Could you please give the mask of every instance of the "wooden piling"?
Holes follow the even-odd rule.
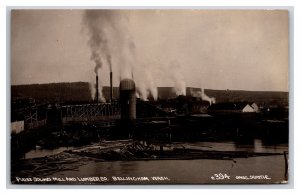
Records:
[[[284,151],[285,166],[285,176],[286,182],[288,179],[288,156],[287,158],[288,152]]]

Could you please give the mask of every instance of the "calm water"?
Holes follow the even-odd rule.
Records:
[[[58,172],[48,176],[61,178],[72,177],[77,179],[83,179],[87,177],[104,177],[108,180],[93,182],[88,181],[82,182],[65,182],[76,184],[76,183],[85,184],[93,183],[94,184],[197,184],[220,183],[279,183],[285,180],[285,163],[283,154],[282,155],[271,156],[244,158],[239,158],[231,160],[208,160],[204,159],[196,160],[163,160],[141,161],[124,161],[102,162],[91,160],[82,165],[75,170]],[[200,148],[208,150],[237,151],[249,151],[260,152],[281,153],[288,150],[287,145],[264,146],[260,140],[255,140],[254,145],[238,146],[232,142],[220,143],[211,142],[187,143],[175,143],[175,144],[187,146],[191,148]],[[219,173],[226,174],[231,178],[229,179],[212,180],[212,176]],[[256,176],[256,179],[236,179],[236,176]],[[147,177],[150,181],[130,181],[138,177]],[[159,176],[161,180],[153,180],[151,177]],[[267,175],[267,179],[262,179],[262,175]],[[115,182],[114,177],[120,177]]]
[[[76,171],[66,171],[54,174],[51,176],[60,177],[107,177],[110,184],[159,184],[165,183],[188,184],[223,183],[270,183],[279,182],[285,180],[284,160],[283,156],[273,156],[271,157],[257,157],[241,159],[235,159],[236,162],[225,160],[173,160],[141,161],[127,161],[105,162],[94,162],[92,161],[82,166]],[[113,181],[113,176],[122,177],[151,177],[156,176],[167,177],[169,180],[159,181],[143,181],[145,182],[137,181]],[[267,175],[271,180],[238,180],[234,178],[237,176],[249,176],[252,175]],[[227,174],[231,178],[217,181],[210,178],[217,173]]]

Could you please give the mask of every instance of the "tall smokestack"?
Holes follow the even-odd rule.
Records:
[[[112,103],[113,99],[113,74],[111,70],[110,72],[110,100]]]
[[[98,74],[96,74],[96,97],[95,95],[96,98],[95,99],[98,104],[99,101],[99,92],[98,79]]]

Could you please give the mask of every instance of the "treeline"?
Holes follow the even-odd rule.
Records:
[[[19,99],[26,99],[33,98],[37,103],[60,102],[92,102],[92,95],[89,83],[85,82],[75,82],[71,83],[57,83],[41,84],[21,85],[17,85],[11,86],[11,93],[12,101],[16,101]],[[216,102],[255,102],[260,105],[264,104],[271,105],[281,105],[285,106],[288,105],[288,92],[280,92],[258,91],[227,90],[221,90],[205,89],[205,92],[208,96],[216,98]],[[171,87],[158,87],[158,99],[171,99],[176,97],[175,90]],[[108,86],[104,86],[102,92],[105,99],[110,99],[110,91]],[[113,98],[118,100],[119,96],[119,91],[118,87],[113,87]],[[187,87],[186,92],[187,96],[191,96],[191,91],[200,91],[200,88],[193,88]]]

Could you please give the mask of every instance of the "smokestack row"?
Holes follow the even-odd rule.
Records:
[[[110,102],[114,101],[113,100],[113,74],[114,73],[110,72]],[[96,82],[95,89],[96,87],[95,101],[98,102],[99,102],[99,87],[98,78],[98,74],[96,74]]]

